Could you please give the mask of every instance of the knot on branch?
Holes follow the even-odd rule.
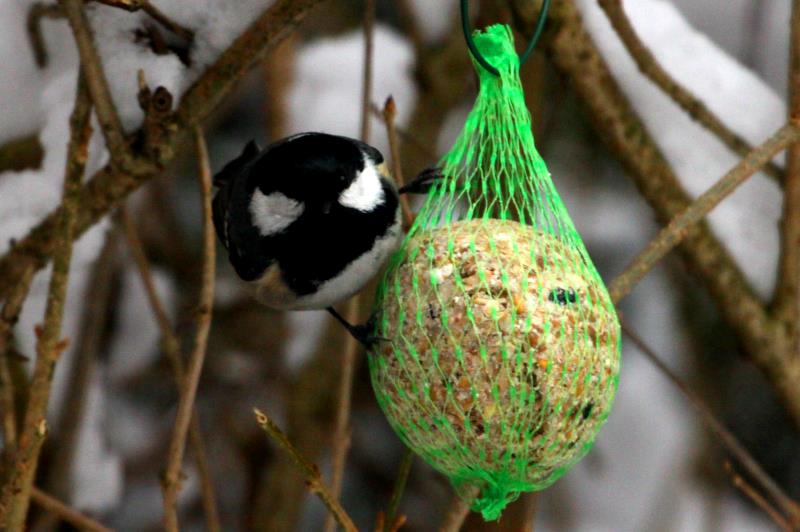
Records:
[[[142,127],[139,134],[139,138],[135,140],[137,151],[160,166],[174,155],[171,145],[172,137],[177,130],[174,114],[172,110],[174,98],[170,92],[165,87],[161,86],[152,91],[145,81],[143,72],[139,70],[139,85],[138,102],[145,115]]]

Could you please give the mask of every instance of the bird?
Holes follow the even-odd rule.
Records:
[[[399,193],[426,193],[441,175],[434,169],[428,169],[405,187],[398,190],[378,149],[356,139],[319,132],[307,132],[280,139],[261,150],[253,140],[247,143],[240,155],[226,164],[214,177],[215,193],[212,204],[213,220],[216,232],[238,277],[254,286],[256,299],[268,307],[280,310],[325,309],[359,341],[368,346],[376,340],[370,336],[371,324],[352,325],[332,307],[357,293],[375,275],[399,245],[403,236]]]

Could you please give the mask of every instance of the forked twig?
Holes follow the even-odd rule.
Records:
[[[95,520],[77,511],[55,498],[35,487],[32,490],[32,500],[41,507],[51,513],[80,530],[91,532],[111,532],[111,530]]]
[[[262,428],[275,442],[279,446],[286,451],[306,479],[309,490],[319,497],[345,532],[358,532],[352,520],[344,510],[323,481],[317,466],[307,461],[288,439],[278,426],[265,414],[258,409],[254,409],[257,421]]]
[[[792,527],[790,523],[751,485],[740,475],[735,470],[729,461],[725,461],[724,467],[731,479],[732,484],[738,489],[772,519],[780,528],[786,532],[792,532],[798,529]]]
[[[177,497],[180,486],[180,474],[187,437],[193,415],[194,403],[206,352],[208,338],[211,324],[214,293],[215,263],[215,236],[212,218],[211,172],[208,160],[207,148],[202,130],[199,126],[195,126],[194,133],[200,167],[198,174],[201,189],[203,225],[203,262],[201,286],[194,349],[190,356],[181,387],[176,419],[169,450],[168,460],[163,479],[165,522],[168,531],[178,531],[177,504]]]
[[[674,217],[634,260],[608,287],[613,301],[617,302],[627,295],[640,280],[670,251],[685,238],[693,226],[702,220],[707,214],[740,185],[790,144],[800,139],[800,127],[791,122],[782,127],[761,145],[754,149],[730,171],[699,197],[683,212]]]

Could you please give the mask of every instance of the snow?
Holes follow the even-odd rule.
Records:
[[[678,81],[699,97],[732,128],[754,144],[761,143],[785,122],[786,109],[779,96],[758,77],[723,51],[705,36],[693,29],[671,3],[661,0],[641,0],[625,4],[626,11],[639,34],[661,63]],[[739,158],[676,106],[669,98],[640,73],[611,28],[604,14],[593,0],[580,0],[580,5],[588,28],[618,81],[677,173],[683,185],[691,195],[697,196],[707,189],[737,163]],[[753,177],[710,214],[711,226],[727,247],[759,294],[765,298],[774,287],[779,241],[777,226],[780,214],[781,194],[776,184],[762,174]]]
[[[447,36],[450,31],[460,31],[459,17],[456,0],[440,0],[433,2],[429,0],[410,0],[409,3],[413,10],[415,15],[415,20],[418,25],[424,39],[429,43],[435,43],[443,41]]]
[[[294,85],[290,93],[288,103],[290,133],[309,131],[318,131],[358,138],[360,131],[363,33],[358,30],[335,38],[321,39],[303,46],[298,55]],[[402,125],[408,120],[416,97],[416,89],[413,79],[414,56],[412,47],[408,40],[383,24],[376,24],[374,38],[374,57],[381,59],[374,61],[372,101],[381,106],[389,94],[394,97],[398,109],[397,122]],[[384,125],[380,119],[371,116],[372,143],[387,157],[388,149]]]

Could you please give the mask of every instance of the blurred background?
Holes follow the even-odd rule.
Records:
[[[161,529],[160,476],[174,419],[177,394],[159,331],[129,249],[116,223],[108,221],[82,239],[73,265],[64,334],[74,340],[60,362],[52,405],[53,429],[45,448],[39,485],[117,530]],[[207,359],[196,400],[224,530],[320,530],[326,514],[320,501],[307,493],[302,478],[253,421],[253,406],[269,412],[303,453],[328,472],[345,333],[323,312],[278,313],[257,305],[218,250],[216,298]],[[623,342],[623,368],[615,408],[589,456],[539,497],[522,496],[495,525],[471,515],[464,530],[527,530],[535,508],[536,531],[746,531],[774,529],[774,524],[734,488],[723,466],[727,456],[682,395],[628,342]],[[624,2],[634,26],[665,67],[751,143],[760,143],[785,120],[790,6],[789,0],[639,0]],[[683,377],[791,496],[800,497],[800,436],[766,379],[749,362],[704,289],[674,253],[649,275],[620,307],[629,324]],[[261,145],[295,132],[312,130],[359,136],[363,52],[362,1],[332,0],[323,3],[229,97],[205,126],[212,167],[217,171],[253,138]],[[615,277],[659,230],[652,211],[605,145],[569,80],[554,67],[543,45],[522,71],[537,144],[604,280]],[[461,35],[455,0],[377,0],[372,100],[377,111],[391,94],[397,104],[403,171],[409,177],[437,161],[455,139],[475,97],[476,82]],[[127,202],[152,268],[156,286],[180,338],[190,347],[200,271],[201,230],[195,159],[189,146],[177,163]],[[0,5],[0,143],[30,135],[66,140],[52,117],[65,121],[70,108],[59,95],[62,74],[74,68],[76,58],[64,20],[42,21],[51,61],[47,69],[36,68],[24,28],[30,1],[6,0]],[[593,0],[580,0],[575,3],[615,77],[691,195],[702,192],[739,160],[641,76]],[[341,501],[360,528],[369,530],[388,501],[404,449],[374,401],[363,352],[358,354],[354,381],[351,437]],[[758,174],[714,212],[710,223],[762,298],[772,295],[777,265],[781,192],[769,178]],[[0,172],[0,241],[19,237],[54,204],[62,174],[63,150],[55,160],[52,181],[21,185],[25,172]],[[416,459],[400,509],[408,531],[435,530],[453,494],[445,478]],[[205,2],[192,8],[226,31],[243,26],[269,2]],[[33,324],[41,321],[47,276],[38,276],[15,333],[17,351],[33,354]],[[193,460],[187,457],[180,518],[186,530],[204,530],[200,488]],[[91,6],[99,40],[131,39],[144,19],[132,17],[124,28],[115,21],[132,15],[103,6]],[[512,18],[506,1],[484,0],[473,7],[476,27]],[[378,111],[372,115],[370,140],[388,157],[388,140]],[[69,530],[43,513],[36,513],[32,530]],[[164,1],[163,8],[179,20],[192,20],[187,7]],[[150,85],[167,84],[167,66],[148,70]],[[115,67],[130,73],[138,65],[134,57]],[[366,317],[372,295],[361,298]]]

